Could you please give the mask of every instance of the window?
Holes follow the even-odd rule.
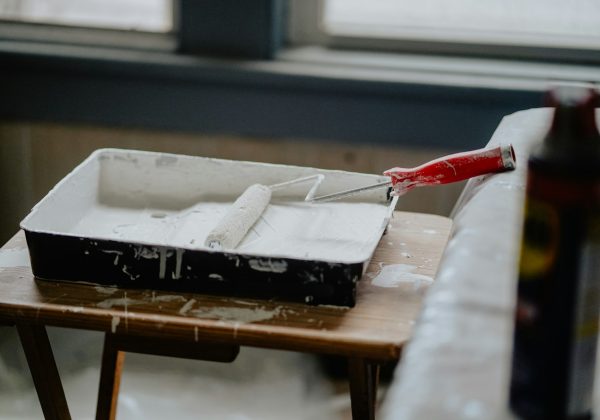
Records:
[[[542,59],[573,60],[582,62],[599,61],[600,49],[600,3],[596,0],[576,0],[567,2],[559,0],[428,0],[412,1],[390,0],[315,0],[307,2],[293,1],[296,16],[303,16],[305,28],[310,26],[310,31],[295,30],[291,37],[302,42],[319,42],[334,46],[418,52]],[[307,35],[306,32],[316,32],[320,35]]]
[[[360,4],[353,0],[327,4],[331,0],[164,0],[163,4],[172,5],[173,31],[155,33],[129,22],[115,31],[115,22],[96,28],[38,23],[0,22],[0,66],[3,72],[0,117],[8,119],[59,121],[190,131],[232,133],[280,138],[305,138],[442,147],[456,150],[479,147],[497,125],[501,117],[517,110],[539,106],[541,93],[549,80],[598,81],[598,66],[576,64],[527,62],[431,53],[451,43],[418,40],[413,43],[380,35],[343,35],[343,17],[330,15],[343,4]],[[285,15],[289,16],[290,34],[303,36],[280,50]],[[424,52],[428,54],[373,53],[363,49],[386,47],[388,41],[395,50]],[[0,0],[6,20],[9,1],[14,8],[31,0]],[[361,47],[363,51],[326,48],[322,45]],[[294,44],[319,44],[315,47],[295,48]],[[379,0],[371,0],[368,4],[376,11]],[[142,8],[154,0],[137,0]],[[516,48],[507,47],[506,54],[513,57]],[[91,4],[93,0],[70,0],[76,3]],[[480,46],[483,54],[493,48]],[[101,0],[122,3],[130,0]],[[101,42],[94,36],[107,35]],[[36,37],[25,36],[38,31]]]
[[[99,28],[156,32],[169,32],[172,28],[172,9],[170,0],[26,0],[0,0],[0,19],[33,23],[40,23]]]

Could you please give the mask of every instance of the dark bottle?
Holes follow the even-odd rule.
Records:
[[[526,419],[590,419],[591,412],[600,297],[600,139],[595,118],[597,95],[593,89],[579,87],[562,87],[549,92],[548,105],[554,107],[553,121],[543,143],[533,150],[528,163],[528,174],[515,321],[514,341],[510,390],[510,407],[520,417]]]

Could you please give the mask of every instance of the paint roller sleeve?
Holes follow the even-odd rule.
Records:
[[[240,195],[214,229],[210,232],[205,241],[205,245],[213,249],[232,249],[236,247],[259,218],[269,203],[271,198],[271,189],[267,186],[258,184],[254,184],[249,187]]]

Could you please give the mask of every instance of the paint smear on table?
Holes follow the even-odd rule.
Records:
[[[122,298],[107,299],[97,303],[96,307],[107,309],[113,308],[115,306],[122,306],[126,307],[132,305],[143,304],[147,302],[140,300],[136,300],[124,297]]]
[[[215,319],[223,321],[232,321],[238,323],[250,323],[263,321],[271,319],[280,315],[282,311],[280,306],[270,310],[263,307],[249,308],[225,307],[215,307],[213,308],[202,308],[189,311],[190,314],[198,318]]]
[[[196,302],[196,300],[195,299],[191,299],[188,301],[180,308],[179,312],[182,316],[183,315],[187,314],[192,308]]]
[[[172,302],[176,301],[181,302],[186,302],[187,300],[186,298],[180,295],[159,295],[157,296],[153,296],[152,301],[152,302],[156,301],[161,302]]]
[[[387,288],[398,287],[403,284],[412,284],[414,291],[421,291],[427,288],[433,281],[431,277],[413,272],[418,268],[414,265],[402,264],[391,265],[383,266],[375,278],[373,278],[372,283],[374,286]]]
[[[28,250],[27,248],[16,248],[10,249],[0,250],[0,268],[25,267],[30,267],[30,262]]]
[[[115,287],[114,287],[94,286],[94,289],[99,293],[107,295],[111,295],[115,293],[118,289]]]

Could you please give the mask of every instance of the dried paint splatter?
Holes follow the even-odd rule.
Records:
[[[418,268],[414,265],[402,264],[396,264],[383,267],[376,277],[371,281],[374,286],[390,288],[391,287],[397,287],[403,284],[412,284],[414,291],[422,291],[428,287],[433,281],[431,277],[419,274],[413,272]]]
[[[226,307],[217,307],[213,308],[203,308],[190,311],[190,314],[198,318],[209,319],[215,319],[223,321],[233,322],[243,324],[263,321],[278,317],[282,312],[282,308],[278,307],[271,310],[265,309],[264,307],[248,308]]]
[[[109,309],[115,306],[123,306],[125,307],[133,305],[137,305],[147,303],[141,300],[136,300],[124,297],[125,298],[119,298],[107,299],[96,304],[97,307],[105,309]]]
[[[28,250],[27,248],[16,248],[10,249],[0,250],[0,268],[25,267],[30,267],[30,262]]]

